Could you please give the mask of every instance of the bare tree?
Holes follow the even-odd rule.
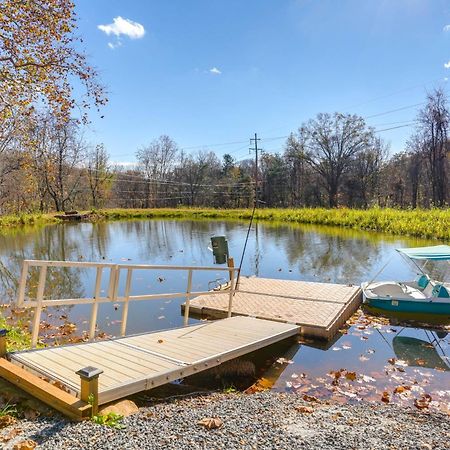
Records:
[[[418,125],[416,134],[413,138],[423,154],[428,164],[429,174],[431,187],[432,203],[436,206],[442,207],[446,202],[448,194],[448,181],[447,177],[448,167],[447,155],[448,145],[448,136],[450,120],[450,114],[448,108],[446,95],[442,88],[438,88],[427,95],[427,102],[424,108],[419,112],[418,119]]]
[[[109,156],[103,144],[98,144],[88,154],[87,167],[86,171],[88,180],[91,197],[92,205],[95,208],[103,205],[108,189],[112,183],[113,175],[109,163]]]
[[[75,122],[57,123],[52,116],[47,116],[40,119],[36,135],[39,139],[34,160],[34,171],[36,176],[45,187],[54,205],[55,211],[63,211],[73,206],[76,197],[80,191],[82,176],[81,164],[85,156],[86,147],[82,137],[78,132],[78,126]]]
[[[177,144],[168,135],[163,135],[151,142],[149,146],[139,149],[136,154],[140,167],[147,181],[146,191],[147,197],[145,207],[154,206],[158,206],[158,198],[161,193],[167,196],[167,177],[174,167],[178,150]]]
[[[379,141],[375,137],[373,129],[367,127],[363,118],[355,115],[336,113],[332,115],[325,113],[320,113],[316,118],[309,121],[300,128],[298,134],[298,141],[304,149],[306,160],[315,172],[320,175],[328,196],[328,205],[335,208],[338,204],[338,195],[340,190],[343,174],[350,169],[353,158],[360,153],[379,145]]]

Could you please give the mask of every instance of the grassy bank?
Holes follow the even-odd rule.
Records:
[[[414,210],[405,210],[373,208],[366,210],[362,210],[343,208],[337,209],[315,208],[283,209],[268,208],[256,210],[256,218],[260,220],[279,222],[312,224],[343,227],[351,229],[366,230],[392,234],[443,240],[450,240],[450,209]],[[252,209],[221,209],[199,208],[156,208],[154,209],[108,209],[98,210],[92,213],[92,220],[113,220],[159,218],[196,219],[238,219],[247,220],[251,218]],[[22,215],[0,217],[0,231],[28,225],[44,225],[59,222],[52,214],[24,214]]]
[[[7,339],[7,351],[14,351],[26,349],[30,348],[31,344],[31,335],[28,329],[28,321],[21,320],[17,320],[15,324],[11,325],[2,314],[0,309],[0,329],[4,329],[8,330]]]
[[[450,209],[440,210],[436,209],[428,210],[405,210],[373,208],[366,210],[358,210],[345,208],[337,209],[313,208],[287,209],[270,209],[257,209],[256,218],[260,220],[324,225],[374,231],[393,234],[444,240],[450,240]],[[102,219],[111,220],[138,218],[221,219],[250,219],[252,210],[248,209],[224,209],[186,208],[174,209],[162,208],[160,209],[114,209],[100,210],[96,212],[98,218]]]
[[[54,223],[58,221],[53,214],[39,214],[30,214],[10,215],[0,216],[0,230],[8,229],[22,226],[33,225],[43,225],[51,223]]]

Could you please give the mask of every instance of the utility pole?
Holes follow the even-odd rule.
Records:
[[[250,147],[250,152],[253,151],[255,152],[255,177],[254,175],[255,183],[255,206],[257,209],[258,205],[258,142],[261,139],[257,137],[257,133],[255,133],[253,138],[250,139],[250,144],[251,146],[254,141],[254,147]]]

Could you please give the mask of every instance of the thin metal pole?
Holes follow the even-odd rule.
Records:
[[[252,213],[248,229],[247,228],[247,233],[244,245],[243,250],[240,261],[239,266],[238,274],[236,282],[236,286],[238,286],[240,277],[243,260],[244,258],[247,245],[252,224],[254,218],[256,207],[256,202],[255,202]]]

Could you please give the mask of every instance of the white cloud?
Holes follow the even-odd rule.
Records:
[[[140,39],[145,35],[145,31],[144,26],[138,23],[128,19],[125,19],[120,16],[113,18],[113,23],[105,25],[98,25],[98,29],[102,31],[108,35],[114,35],[119,38],[122,34],[132,39]]]
[[[211,74],[217,75],[220,75],[222,72],[216,67],[211,68],[209,71]]]
[[[446,32],[450,32],[450,24],[449,24],[445,26],[444,25],[443,31]]]
[[[113,50],[117,48],[118,47],[122,46],[122,42],[119,40],[118,39],[116,43],[110,42],[108,42],[108,47]]]
[[[448,62],[444,64],[444,66],[446,69],[450,69],[450,61],[448,61]]]

